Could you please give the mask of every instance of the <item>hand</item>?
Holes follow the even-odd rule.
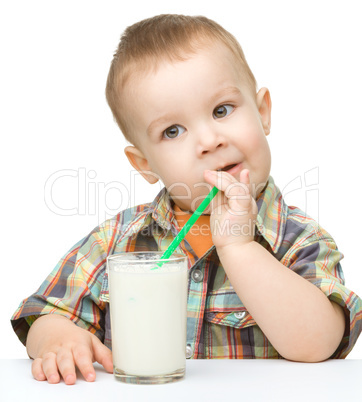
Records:
[[[249,171],[245,168],[240,174],[240,181],[237,181],[233,176],[226,172],[205,170],[204,179],[210,184],[217,187],[220,191],[216,196],[212,203],[212,210],[210,218],[210,223],[213,242],[219,252],[224,248],[235,244],[242,245],[254,241],[255,225],[258,209],[256,203],[251,194],[250,185]]]
[[[67,318],[54,314],[39,317],[30,328],[27,340],[27,348],[29,356],[35,359],[32,364],[32,373],[35,379],[41,381],[47,380],[50,383],[58,383],[61,375],[67,385],[75,384],[76,378],[76,374],[75,367],[77,366],[82,374],[86,381],[94,381],[96,376],[93,364],[94,360],[100,363],[108,372],[113,373],[112,353],[97,337],[88,331],[77,326]]]

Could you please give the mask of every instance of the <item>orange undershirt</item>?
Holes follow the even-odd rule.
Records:
[[[185,237],[185,238],[199,258],[213,245],[210,226],[210,215],[201,215],[195,223],[191,228]],[[175,204],[174,204],[173,208],[175,212],[175,216],[180,230],[192,215],[183,211]]]

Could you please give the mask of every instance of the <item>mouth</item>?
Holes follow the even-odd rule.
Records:
[[[217,171],[222,171],[226,172],[231,173],[235,170],[235,168],[240,166],[242,164],[240,163],[235,163],[233,164],[227,165],[222,168],[217,169]]]

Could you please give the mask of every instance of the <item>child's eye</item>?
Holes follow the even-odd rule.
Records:
[[[175,138],[182,134],[185,130],[186,129],[179,125],[173,125],[164,130],[163,135],[165,137],[171,139]]]
[[[233,111],[234,107],[231,105],[221,105],[217,107],[216,107],[213,112],[213,116],[215,119],[222,118],[228,115]]]

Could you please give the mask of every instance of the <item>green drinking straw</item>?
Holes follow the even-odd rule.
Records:
[[[218,192],[218,189],[214,186],[209,193],[194,212],[178,234],[174,239],[166,250],[163,254],[160,259],[163,260],[168,259],[173,253],[178,246],[184,238],[190,229],[201,215],[207,207]],[[157,269],[163,265],[163,262],[159,262],[156,266],[151,269]]]

